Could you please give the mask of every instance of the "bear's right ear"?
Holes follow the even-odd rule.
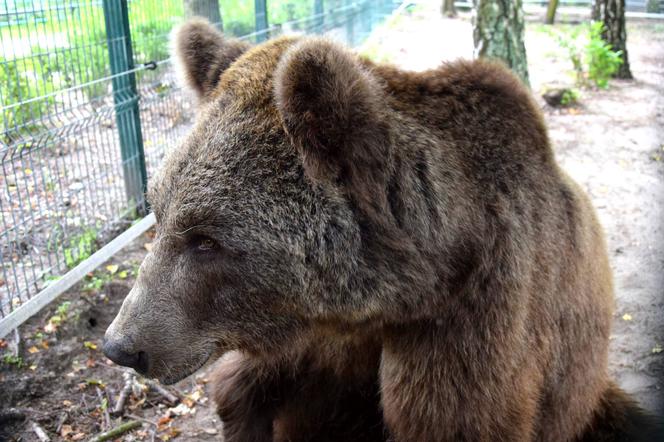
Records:
[[[236,39],[227,39],[212,25],[206,20],[202,18],[193,18],[173,30],[171,34],[171,54],[180,81],[200,99],[203,99],[215,89],[223,72],[251,46],[247,43]]]

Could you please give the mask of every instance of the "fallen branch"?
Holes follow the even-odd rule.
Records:
[[[103,429],[108,429],[111,425],[111,418],[108,409],[108,400],[105,401],[105,396],[99,387],[96,387],[96,392],[100,403],[100,407],[102,411],[104,419],[104,424]]]
[[[172,404],[175,404],[179,402],[179,397],[174,394],[156,382],[149,379],[145,379],[146,384],[152,389],[158,393],[166,399],[166,400]]]
[[[123,388],[120,393],[117,401],[113,409],[112,414],[115,416],[122,415],[126,401],[132,391],[134,382],[134,376],[126,372],[122,374],[125,379],[125,383]]]
[[[30,427],[31,429],[36,435],[41,442],[50,442],[50,438],[44,430],[35,421],[31,421],[30,423]]]
[[[136,420],[134,420],[122,424],[108,431],[99,434],[90,440],[90,442],[101,442],[113,439],[125,433],[133,430],[143,425],[141,422]]]

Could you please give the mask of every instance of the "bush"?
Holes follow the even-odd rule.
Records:
[[[54,73],[50,61],[51,55],[39,55],[34,57],[27,57],[19,62],[0,57],[0,95],[3,101],[3,107],[0,131],[5,142],[9,143],[16,138],[31,132],[41,127],[40,119],[50,111],[55,102],[53,96],[40,99],[37,98],[51,93],[55,90],[54,83]],[[47,54],[39,48],[33,48],[32,52],[36,54]]]
[[[580,86],[588,86],[589,82],[600,88],[607,88],[609,80],[622,64],[621,51],[613,51],[610,45],[601,38],[605,26],[600,22],[592,22],[586,26],[575,27],[565,33],[559,32],[555,36],[560,46],[566,50],[573,67],[576,79],[576,83]]]

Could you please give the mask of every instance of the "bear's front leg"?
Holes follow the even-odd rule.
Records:
[[[275,414],[277,395],[273,390],[272,374],[257,360],[238,352],[232,352],[225,355],[213,374],[212,388],[214,400],[217,406],[217,412],[223,423],[224,442],[273,442],[273,422]]]
[[[518,346],[483,342],[475,336],[464,336],[431,320],[395,327],[387,332],[381,360],[380,377],[384,418],[393,442],[511,441],[526,442],[534,439],[537,426],[538,388],[542,379],[537,368],[530,365],[520,358]]]

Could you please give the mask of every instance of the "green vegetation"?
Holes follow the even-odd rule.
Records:
[[[577,103],[579,100],[580,94],[578,90],[576,89],[567,89],[569,90],[565,90],[562,96],[561,100],[561,104],[564,106],[570,106]]]
[[[97,247],[97,231],[94,229],[88,229],[71,239],[69,247],[65,248],[64,253],[66,266],[70,269],[74,267],[86,259],[90,257]]]
[[[573,67],[576,83],[580,86],[587,86],[591,83],[600,88],[607,88],[612,74],[616,72],[622,63],[621,52],[612,50],[609,44],[604,41],[601,36],[604,25],[600,22],[593,22],[583,26],[575,26],[553,34],[561,47],[565,49]]]
[[[11,354],[4,354],[2,358],[2,360],[4,364],[18,368],[22,368],[25,364],[24,360],[19,356],[15,356]]]

